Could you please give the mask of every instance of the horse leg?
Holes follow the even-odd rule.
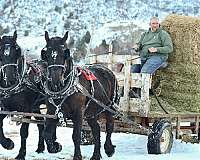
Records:
[[[105,153],[106,153],[108,157],[110,157],[114,154],[115,150],[115,147],[117,147],[113,145],[111,141],[111,135],[113,131],[114,127],[114,120],[111,114],[110,113],[106,113],[106,134],[107,132],[106,136],[106,140],[104,146]]]
[[[73,160],[82,160],[81,149],[80,150],[81,139],[81,135],[82,121],[80,113],[81,114],[79,111],[76,116],[77,117],[79,117],[75,120],[76,119],[72,119],[73,123],[74,124],[72,137],[75,149],[74,150],[74,155]]]
[[[6,116],[7,115],[0,114],[0,144],[1,144],[3,148],[10,150],[14,148],[14,143],[10,138],[6,138],[4,135],[3,128],[3,120]]]
[[[20,129],[21,142],[21,146],[18,154],[15,159],[20,160],[25,160],[26,152],[26,140],[28,136],[28,133],[29,123],[22,123],[22,125]],[[30,118],[29,116],[28,118]]]
[[[62,149],[61,143],[60,145],[58,142],[54,142],[56,141],[56,135],[57,121],[52,119],[48,119],[47,117],[44,129],[44,133],[43,134],[45,141],[47,145],[47,149],[49,153],[56,153],[61,151]]]
[[[100,134],[100,127],[98,123],[96,118],[90,118],[92,119],[87,119],[87,122],[88,124],[91,128],[94,140],[94,149],[93,156],[89,159],[92,160],[100,160],[101,158],[100,147],[101,149]]]
[[[36,151],[38,153],[43,153],[43,152],[45,149],[44,140],[43,133],[44,129],[44,125],[42,124],[37,124],[38,129],[39,133],[39,136],[38,147]],[[34,117],[38,120],[43,120],[45,119],[38,117]]]

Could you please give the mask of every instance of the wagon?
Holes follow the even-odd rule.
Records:
[[[115,115],[115,125],[114,132],[120,132],[138,134],[143,135],[147,135],[148,137],[147,149],[149,154],[156,154],[169,153],[172,147],[173,141],[173,136],[174,134],[176,139],[181,139],[186,142],[199,143],[200,138],[199,125],[199,121],[200,113],[167,113],[159,101],[159,97],[156,96],[155,92],[153,92],[155,97],[158,102],[158,107],[161,107],[163,109],[163,113],[155,113],[150,111],[150,107],[151,103],[149,91],[150,89],[154,91],[154,87],[152,79],[154,79],[151,75],[142,73],[131,73],[131,65],[140,63],[140,59],[139,55],[135,54],[133,50],[130,54],[122,55],[123,54],[114,53],[112,49],[112,45],[110,45],[107,53],[96,55],[89,55],[87,60],[89,64],[99,64],[106,65],[114,73],[117,78],[119,87],[119,91],[120,99],[119,104],[115,104],[115,106],[117,111],[112,111]],[[30,116],[52,118],[57,118],[53,115],[28,113],[12,112],[0,111],[0,114],[4,114],[13,115],[12,118],[13,121],[31,123],[45,123],[40,121],[24,119],[23,116]],[[83,124],[82,141],[87,144],[93,140],[90,136],[90,130],[85,121]],[[141,90],[141,95],[132,97],[129,93],[133,87],[140,88]],[[101,127],[101,131],[105,131],[104,118],[99,121]],[[72,127],[71,121],[68,121],[67,126]],[[104,107],[106,110],[106,106],[101,106]]]
[[[162,105],[159,100],[158,94],[160,93],[161,89],[159,86],[155,85],[156,75],[151,76],[151,75],[143,73],[131,73],[131,65],[140,63],[140,58],[134,50],[132,50],[127,54],[124,55],[120,53],[114,52],[110,44],[108,53],[96,55],[98,54],[88,55],[88,62],[94,64],[92,63],[102,64],[106,65],[114,73],[117,78],[119,87],[120,95],[120,99],[119,104],[117,108],[122,114],[122,116],[115,120],[115,132],[121,132],[139,134],[148,136],[147,150],[149,154],[156,154],[169,153],[171,150],[173,142],[173,134],[176,139],[182,139],[182,141],[194,143],[199,143],[200,139],[199,124],[199,113],[168,113]],[[162,112],[154,112],[150,110],[151,101],[150,96],[150,89],[153,94],[153,98],[155,98],[159,107],[164,111]],[[137,96],[131,96],[130,92],[133,87],[140,88],[141,90],[141,95]],[[104,122],[101,126],[103,131],[105,126],[103,126]],[[133,121],[132,122],[128,121],[127,118]],[[124,120],[124,116],[126,117]]]

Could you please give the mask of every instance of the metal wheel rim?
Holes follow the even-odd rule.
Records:
[[[168,129],[164,129],[162,135],[160,139],[160,147],[161,153],[165,153],[168,148],[170,141],[170,136],[171,138],[170,131]]]

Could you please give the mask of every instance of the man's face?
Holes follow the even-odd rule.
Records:
[[[151,30],[154,32],[159,28],[159,21],[155,19],[152,19],[150,23]]]

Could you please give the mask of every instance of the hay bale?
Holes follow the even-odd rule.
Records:
[[[200,18],[194,17],[184,16],[172,14],[172,15],[167,16],[166,18],[161,24],[165,30],[169,32],[172,38],[174,46],[174,51],[169,60],[175,63],[182,62],[185,64],[200,64],[200,53],[199,55],[200,47]]]
[[[170,109],[169,112],[173,111],[182,112],[200,112],[200,18],[194,17],[185,16],[177,15],[172,14],[172,15],[167,16],[165,20],[161,24],[166,31],[171,35],[174,46],[174,52],[170,55],[169,60],[169,66],[167,69],[159,70],[156,74],[163,78],[161,82],[162,88],[162,92],[160,98],[162,102],[163,100],[164,107]],[[152,102],[151,110],[156,111],[158,107],[155,107],[155,102]]]

